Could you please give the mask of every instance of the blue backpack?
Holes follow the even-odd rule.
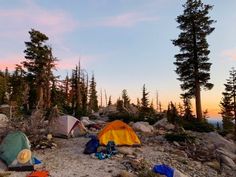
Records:
[[[99,142],[96,136],[92,136],[89,138],[91,138],[86,144],[86,146],[84,150],[84,154],[90,154],[98,152],[97,151],[98,146],[99,148]]]

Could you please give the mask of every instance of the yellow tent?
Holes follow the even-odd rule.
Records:
[[[140,145],[141,143],[139,139],[134,131],[130,126],[119,120],[114,120],[116,121],[111,122],[103,128],[99,134],[98,135],[99,143],[102,145],[108,145],[106,144],[110,141],[114,141],[116,145]]]

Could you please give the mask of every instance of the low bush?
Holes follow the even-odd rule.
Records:
[[[108,115],[108,117],[110,121],[117,120],[121,120],[126,123],[132,122],[136,122],[139,121],[139,118],[134,116],[127,113],[118,112],[120,113],[116,113]]]
[[[182,125],[184,129],[187,130],[195,131],[200,132],[211,132],[215,130],[214,126],[210,124],[205,120],[200,121],[196,119],[193,119],[189,120],[182,120],[180,123],[181,127]]]
[[[192,136],[187,134],[188,133],[168,133],[170,134],[166,134],[165,137],[167,141],[174,142],[172,141],[181,142],[193,142],[195,141],[195,137]]]

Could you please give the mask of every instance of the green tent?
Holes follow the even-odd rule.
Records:
[[[17,131],[18,132],[13,132],[8,134],[3,140],[0,146],[0,159],[4,161],[7,165],[8,166],[12,164],[14,160],[16,160],[18,154],[21,150],[26,149],[30,149],[30,143],[27,137],[23,132]]]

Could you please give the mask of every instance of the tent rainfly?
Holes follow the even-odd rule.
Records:
[[[54,122],[52,127],[53,135],[58,136],[64,136],[68,137],[75,136],[79,133],[78,132],[86,131],[86,129],[82,123],[76,118],[72,116],[68,115],[64,115],[62,116],[61,116]]]
[[[141,143],[138,137],[134,131],[130,126],[123,122],[119,120],[114,120],[116,121],[111,122],[104,127],[100,132],[98,135],[99,143],[102,145],[108,145],[106,144],[110,141],[114,141],[116,145],[127,145],[131,146],[136,145],[140,145]]]

